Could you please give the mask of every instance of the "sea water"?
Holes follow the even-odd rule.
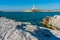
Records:
[[[60,15],[60,12],[0,12],[0,16],[5,17],[9,19],[12,19],[18,21],[31,22],[41,22],[43,18],[46,18],[44,17],[49,16]]]

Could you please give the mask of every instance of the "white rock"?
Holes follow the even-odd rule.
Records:
[[[35,29],[37,29],[37,26],[35,25],[27,25],[26,31],[27,30],[33,32],[34,32]]]
[[[15,22],[14,20],[7,19],[3,17],[0,18],[0,37],[2,37],[2,38],[0,38],[0,40],[28,40],[29,39],[30,40],[31,39],[31,40],[37,40],[37,38],[36,38],[29,33],[27,32],[22,31],[22,29],[21,30],[18,30],[16,28],[17,25],[21,25],[23,23],[27,25],[31,24],[27,22]],[[25,27],[29,29],[28,27]],[[27,35],[28,34],[28,35]],[[28,37],[27,37],[28,36]]]
[[[52,17],[51,16],[48,24],[52,25],[52,26],[57,28],[60,29],[60,16],[59,15],[55,15],[57,16]]]

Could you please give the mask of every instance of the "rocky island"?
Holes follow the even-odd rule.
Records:
[[[60,10],[57,9],[49,10],[38,9],[34,6],[36,5],[33,5],[32,9],[24,10],[21,12],[60,12]]]

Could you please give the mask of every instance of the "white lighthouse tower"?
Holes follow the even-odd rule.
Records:
[[[38,11],[35,5],[36,4],[33,4],[32,11],[33,12],[37,12]]]

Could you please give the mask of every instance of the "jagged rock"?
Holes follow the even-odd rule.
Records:
[[[27,22],[16,22],[14,20],[7,19],[5,17],[2,17],[0,18],[0,38],[1,40],[37,40],[38,39],[31,35],[29,32],[24,31],[21,29],[21,30],[16,29],[17,25],[20,25],[19,27],[23,24],[25,24],[25,25],[29,25],[30,23]],[[28,31],[27,29],[29,29],[29,31],[34,30],[33,28],[32,29],[31,28],[29,29],[29,26],[26,27],[26,29]],[[23,26],[22,26],[23,27]],[[32,26],[33,27],[33,26]],[[31,29],[31,30],[30,29]]]

